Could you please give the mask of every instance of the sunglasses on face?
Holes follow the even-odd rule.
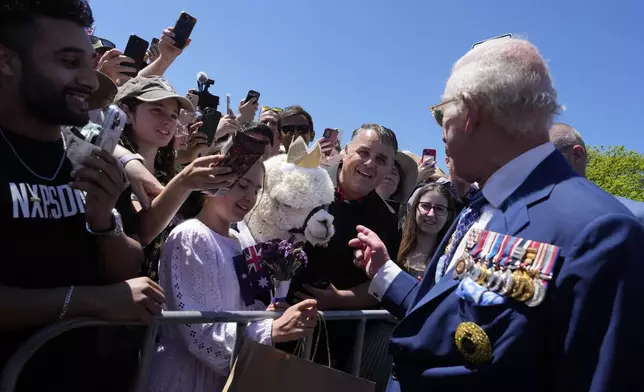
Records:
[[[456,102],[460,99],[458,98],[453,98],[455,99],[450,99],[433,106],[430,107],[430,110],[434,118],[440,127],[443,127],[443,123],[444,115],[442,107],[450,103]]]
[[[307,134],[311,131],[309,125],[305,124],[300,124],[302,125],[285,125],[281,126],[280,131],[285,134],[295,134],[302,135]]]
[[[116,45],[112,42],[108,40],[91,35],[90,38],[92,45],[94,46],[98,45],[103,48],[114,49],[116,48]]]
[[[431,203],[419,203],[418,205],[418,209],[421,214],[425,215],[429,214],[430,211],[433,210],[435,215],[438,216],[445,216],[449,212],[449,208],[445,206],[439,205],[435,205]]]
[[[277,113],[281,112],[283,110],[280,108],[276,107],[262,106],[261,111],[262,113],[267,111],[271,111],[271,110]]]

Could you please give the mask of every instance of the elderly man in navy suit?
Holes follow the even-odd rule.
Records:
[[[575,128],[563,123],[555,123],[550,130],[550,140],[566,159],[577,174],[585,177],[588,161],[586,146],[580,133]],[[623,197],[617,196],[616,198],[626,206],[640,221],[644,223],[644,202],[641,202]]]
[[[454,64],[442,101],[431,110],[443,130],[443,139],[453,161],[453,170],[460,178],[481,184],[482,190],[461,213],[430,263],[422,282],[402,271],[390,258],[383,243],[370,229],[358,226],[358,235],[349,244],[356,248],[355,261],[372,280],[368,291],[401,320],[391,338],[390,351],[395,361],[387,390],[392,391],[614,391],[641,390],[644,380],[640,357],[644,350],[644,275],[644,228],[619,201],[572,171],[565,159],[549,141],[549,129],[559,108],[546,63],[536,48],[526,40],[508,37],[490,40],[476,46]]]

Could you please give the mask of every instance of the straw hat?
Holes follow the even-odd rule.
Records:
[[[411,194],[416,184],[418,175],[418,170],[417,161],[413,159],[413,153],[406,151],[398,151],[395,156],[395,162],[399,165],[401,170],[400,177],[401,184],[399,186],[399,190],[395,195],[400,200],[395,200],[404,203]]]

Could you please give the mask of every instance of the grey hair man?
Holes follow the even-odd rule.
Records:
[[[586,177],[587,166],[588,162],[586,146],[580,133],[575,128],[563,123],[555,123],[550,130],[550,140],[566,159],[575,172],[581,176]],[[644,222],[644,203],[619,196],[615,197],[626,206],[640,221]]]
[[[551,141],[567,160],[575,172],[582,176],[586,177],[587,159],[587,153],[586,146],[580,133],[575,128],[563,123],[554,123],[549,132]]]
[[[559,107],[546,63],[535,46],[523,39],[506,38],[487,41],[475,47],[456,62],[446,86],[443,102],[431,108],[441,128],[455,176],[481,184],[482,190],[463,211],[428,265],[422,282],[402,271],[390,257],[386,247],[372,230],[360,226],[350,245],[355,248],[355,261],[372,279],[368,291],[401,320],[392,335],[389,351],[395,358],[388,391],[437,391],[474,390],[481,385],[494,385],[495,391],[513,391],[518,383],[527,391],[567,390],[582,391],[627,390],[644,382],[644,375],[630,359],[644,343],[630,310],[644,307],[644,293],[640,288],[641,244],[644,239],[644,227],[614,198],[575,173],[549,140],[549,130]],[[504,269],[499,262],[512,260],[524,269]],[[540,375],[525,383],[525,371]],[[480,228],[496,234],[479,236]],[[483,246],[483,253],[469,253],[478,246]],[[508,244],[520,244],[519,253]]]

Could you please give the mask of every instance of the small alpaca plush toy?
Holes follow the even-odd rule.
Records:
[[[316,246],[326,246],[334,234],[333,217],[325,208],[334,200],[335,190],[332,182],[326,170],[320,167],[321,150],[318,144],[309,152],[303,139],[300,137],[290,146],[288,154],[276,155],[265,162],[266,171],[264,188],[253,210],[238,225],[242,248],[277,239],[299,242],[307,241]]]

